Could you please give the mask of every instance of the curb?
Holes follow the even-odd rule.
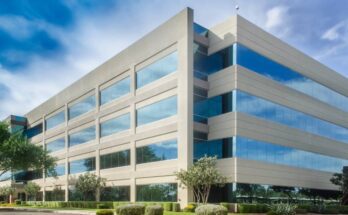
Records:
[[[80,211],[76,210],[77,211],[71,210],[60,210],[46,209],[28,208],[24,208],[6,207],[0,207],[0,212],[3,211],[7,211],[11,212],[15,211],[30,212],[38,212],[51,213],[68,214],[85,215],[95,215],[95,212],[84,211]]]

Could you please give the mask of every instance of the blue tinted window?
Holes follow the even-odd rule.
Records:
[[[12,176],[11,172],[7,172],[3,174],[0,176],[0,181],[6,181],[11,179],[11,174]]]
[[[82,144],[89,141],[96,139],[95,128],[96,127],[92,126],[77,132],[69,135],[69,147],[71,147],[77,145]]]
[[[55,168],[55,170],[57,174],[57,176],[61,176],[65,175],[65,164],[58,164]],[[51,177],[53,176],[49,173],[47,173],[47,177]]]
[[[112,168],[130,165],[130,151],[129,149],[127,150],[121,151],[108,154],[100,156],[100,169]]]
[[[46,130],[50,129],[59,125],[65,122],[65,112],[63,111],[61,112],[60,112],[46,119]]]
[[[177,114],[177,99],[176,95],[171,97],[167,98],[157,102],[138,109],[137,110],[137,126],[149,123],[169,117]]]
[[[296,167],[301,168],[305,168],[331,172],[341,172],[344,165],[348,165],[348,160],[341,159],[328,156],[305,151],[283,146],[263,142],[242,137],[237,137],[236,146],[236,156],[241,158],[266,162]]]
[[[100,201],[124,201],[129,202],[130,200],[130,186],[115,186],[111,187],[107,187],[103,188],[103,190],[100,194]]]
[[[343,142],[348,143],[348,129],[344,128],[328,122],[297,111],[291,109],[258,97],[251,95],[241,91],[237,91],[237,111],[242,112],[258,117],[275,122],[283,124],[287,126],[295,128],[311,133],[333,139],[339,141]]]
[[[194,31],[195,33],[205,37],[208,36],[208,29],[207,29],[200,25],[196,23],[193,24]]]
[[[101,105],[102,105],[111,101],[115,100],[120,97],[129,93],[130,91],[130,77],[127,77],[100,91],[100,97]]]
[[[101,137],[107,136],[112,134],[120,132],[126,130],[130,128],[130,114],[128,113],[123,115],[122,115],[112,119],[106,121],[100,124],[100,127]]]
[[[321,84],[318,83],[296,72],[269,59],[253,51],[242,45],[238,44],[237,47],[237,63],[243,66],[268,78],[272,79],[281,83],[282,84],[311,96],[328,104],[348,112],[348,97],[342,95]]]
[[[68,109],[69,115],[69,119],[72,119],[81,115],[94,109],[96,105],[95,98],[94,94],[73,105]]]
[[[177,140],[167,140],[169,141],[165,141],[158,143],[149,145],[137,148],[136,151],[137,164],[159,161],[173,159],[177,159],[177,155],[178,151],[177,146]]]
[[[42,133],[43,129],[42,127],[42,123],[39,124],[33,127],[26,129],[23,131],[23,136],[24,134],[27,138],[31,138]]]
[[[62,138],[55,140],[46,144],[46,147],[47,151],[52,152],[58,151],[64,149],[65,147],[65,138]]]
[[[151,184],[147,185],[137,185],[136,188],[136,201],[158,201],[173,202],[177,202],[177,184]]]
[[[233,143],[232,138],[224,138],[226,139],[211,140],[207,141],[201,140],[195,140],[194,143],[194,159],[197,160],[202,157],[207,156],[211,156],[211,157],[215,156],[219,159],[224,158],[229,158],[233,156]]]
[[[90,171],[94,171],[95,169],[95,157],[91,158],[90,158],[69,162],[69,174],[73,174]]]
[[[136,75],[137,83],[137,88],[143,87],[144,86],[156,80],[176,71],[177,69],[178,63],[178,59],[177,52],[174,52],[170,54],[138,71],[137,71]]]

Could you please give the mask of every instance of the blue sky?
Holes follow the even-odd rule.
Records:
[[[0,0],[0,120],[11,114],[22,115],[26,113],[134,42],[185,7],[192,7],[195,11],[195,21],[204,26],[209,27],[223,21],[235,13],[234,9],[236,4],[240,6],[239,14],[243,16],[259,26],[347,77],[348,73],[348,1],[305,0],[186,0],[71,0]]]

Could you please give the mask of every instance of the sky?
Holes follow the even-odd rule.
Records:
[[[235,6],[239,5],[239,14],[257,25],[345,76],[348,77],[348,0],[328,1],[324,0],[178,0],[28,0],[0,0],[0,120],[10,115],[23,115],[28,112],[130,45],[180,11],[186,7],[191,7],[194,11],[196,22],[206,27],[210,27],[223,21],[236,13]]]

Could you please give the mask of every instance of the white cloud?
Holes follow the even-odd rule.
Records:
[[[343,21],[339,23],[330,28],[326,31],[324,33],[321,38],[327,40],[333,41],[334,40],[340,39],[348,30],[348,22],[344,21]]]
[[[276,28],[280,27],[284,27],[284,22],[287,18],[288,8],[284,6],[276,6],[267,11],[266,16],[267,18],[265,26],[268,29]]]

